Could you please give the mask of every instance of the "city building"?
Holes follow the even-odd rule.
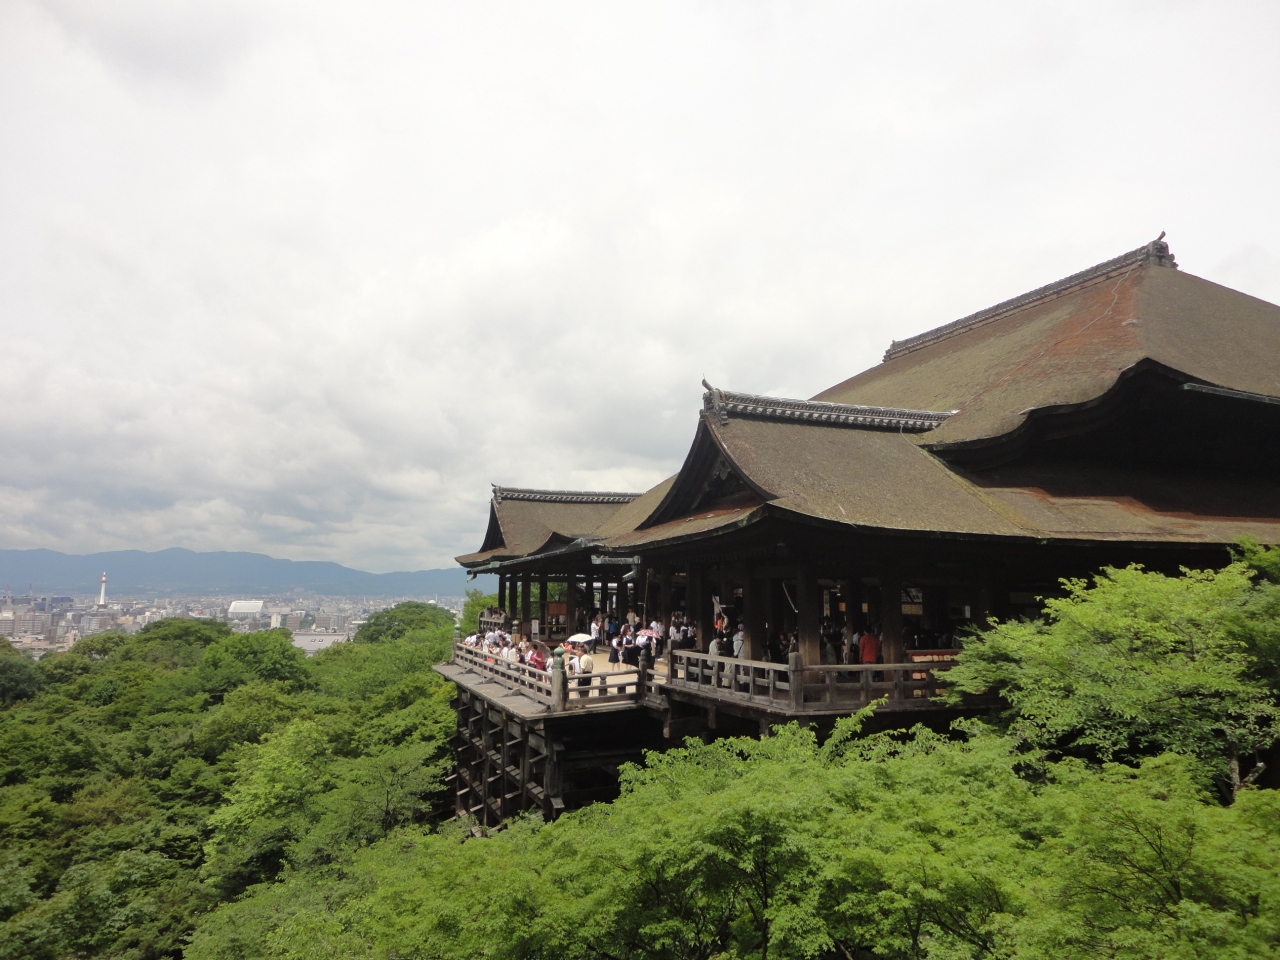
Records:
[[[112,629],[117,624],[114,615],[102,612],[86,613],[81,619],[79,625],[79,632],[81,636],[86,636]]]
[[[265,602],[261,600],[237,600],[230,603],[227,612],[227,619],[233,621],[254,621],[262,619],[264,615]]]

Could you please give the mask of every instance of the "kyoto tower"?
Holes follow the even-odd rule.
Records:
[[[103,608],[106,606],[106,594],[107,576],[104,570],[101,578],[100,597],[99,595],[98,607]]]

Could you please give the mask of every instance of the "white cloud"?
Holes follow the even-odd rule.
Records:
[[[1280,86],[1270,44],[1280,20],[1273,5],[1118,3],[1052,9],[1024,4],[360,4],[261,0],[255,4],[14,2],[0,12],[0,313],[5,343],[0,399],[0,544],[81,551],[122,547],[251,549],[385,570],[439,565],[479,544],[489,483],[642,489],[678,467],[692,433],[704,377],[731,388],[807,396],[876,362],[888,343],[1112,256],[1166,230],[1184,268],[1280,301],[1273,249],[1277,136],[1264,110]]]

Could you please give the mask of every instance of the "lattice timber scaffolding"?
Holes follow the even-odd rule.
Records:
[[[497,703],[458,684],[456,704],[457,713],[455,795],[455,815],[472,818],[489,828],[520,812],[535,809],[550,821],[563,812],[617,796],[619,768],[626,762],[641,762],[645,750],[662,748],[662,721],[633,710],[603,715],[579,714],[531,717]]]

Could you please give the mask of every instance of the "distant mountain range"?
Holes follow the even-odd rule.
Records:
[[[30,583],[36,596],[96,594],[102,572],[108,573],[108,596],[232,595],[250,596],[307,592],[335,596],[417,597],[462,596],[468,584],[465,571],[460,568],[374,574],[323,561],[291,561],[248,552],[196,552],[178,547],[155,552],[127,550],[73,556],[50,550],[0,550],[0,589],[7,584],[15,596],[26,594]],[[486,577],[469,585],[491,589]]]

